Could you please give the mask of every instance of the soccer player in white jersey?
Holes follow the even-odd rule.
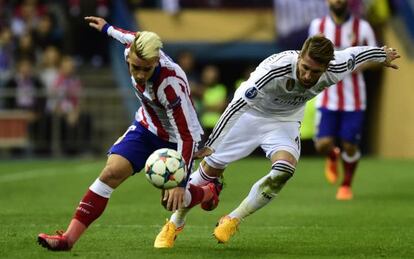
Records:
[[[178,150],[182,155],[187,167],[190,172],[196,144],[200,141],[203,131],[200,125],[191,99],[190,90],[186,76],[182,69],[167,56],[161,49],[162,43],[157,34],[145,31],[136,33],[125,31],[110,25],[103,19],[99,17],[84,17],[90,26],[125,44],[125,60],[128,66],[131,77],[133,89],[142,106],[136,112],[135,120],[123,136],[119,138],[109,150],[107,163],[100,175],[89,188],[76,209],[75,213],[66,231],[61,231],[56,235],[38,234],[38,243],[48,249],[56,251],[70,250],[91,223],[95,221],[103,212],[114,189],[130,176],[141,171],[152,152],[161,148],[170,148]],[[217,203],[216,185],[211,183],[202,187],[187,184],[189,179],[185,179],[179,186],[165,192],[164,200],[166,208],[173,211],[183,206],[190,207],[200,204]]]
[[[198,169],[192,175],[190,183],[205,183],[217,177],[221,176],[226,167],[231,163],[247,156],[258,147],[262,147],[272,164],[270,172],[254,184],[249,194],[235,210],[220,219],[214,231],[214,236],[219,242],[226,243],[236,231],[240,222],[246,217],[269,203],[279,192],[288,180],[293,176],[300,154],[300,143],[299,130],[306,102],[321,92],[327,87],[336,83],[366,62],[378,62],[392,68],[399,68],[391,62],[400,56],[395,49],[384,47],[352,47],[339,51],[335,51],[331,40],[319,35],[307,39],[303,46],[301,51],[285,51],[266,58],[237,90],[233,99],[220,118],[204,147],[195,153],[195,157],[204,157]],[[171,224],[178,228],[183,226],[188,209],[180,209],[171,216],[170,220]],[[170,238],[172,248],[177,233],[171,233]]]
[[[317,135],[315,139],[315,146],[317,151],[327,156],[325,167],[325,175],[328,181],[333,184],[337,182],[339,173],[338,166],[339,155],[342,159],[344,172],[344,177],[336,195],[336,199],[341,200],[350,200],[353,196],[351,188],[352,181],[356,168],[361,156],[359,148],[359,144],[363,128],[363,123],[366,106],[366,90],[365,83],[361,70],[348,75],[331,87],[326,89],[316,97],[316,108],[318,109],[317,122]],[[336,50],[340,50],[348,47],[365,45],[372,46],[376,46],[376,42],[374,32],[368,22],[355,16],[351,15],[347,0],[328,0],[330,15],[313,20],[309,28],[309,35],[322,34],[333,42]]]

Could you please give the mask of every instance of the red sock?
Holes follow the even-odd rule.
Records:
[[[189,190],[191,194],[191,201],[187,208],[191,208],[199,204],[212,198],[213,194],[212,194],[210,189],[206,186],[198,186],[190,184]]]
[[[76,242],[91,223],[101,215],[105,208],[109,199],[98,195],[90,190],[88,190],[77,208],[74,216],[69,225],[67,229],[63,235],[66,237],[70,247],[72,247]]]
[[[109,199],[101,196],[97,194],[90,190],[87,191],[87,192],[79,204],[79,205],[76,210],[74,217],[74,219],[76,219],[82,223],[87,227],[102,214],[106,206]]]
[[[352,180],[359,160],[354,161],[356,162],[349,162],[343,161],[344,175],[344,179],[342,185],[343,186],[351,186]]]

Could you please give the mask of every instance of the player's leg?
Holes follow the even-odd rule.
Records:
[[[325,175],[328,182],[332,184],[336,183],[339,174],[338,169],[338,164],[340,156],[340,149],[336,145],[335,141],[338,130],[340,117],[340,112],[327,110],[328,109],[319,109],[317,113],[317,134],[315,140],[315,148],[317,152],[325,156],[326,156],[325,169]]]
[[[343,153],[341,154],[344,172],[344,178],[337,192],[336,197],[339,200],[351,200],[353,197],[353,195],[351,187],[353,180],[359,161],[361,157],[361,153],[359,149],[359,143],[361,139],[363,122],[364,118],[364,111],[358,111],[356,112],[344,112],[343,120],[341,124],[340,137],[342,140]]]
[[[244,157],[248,155],[255,150],[259,143],[256,138],[252,138],[251,136],[257,136],[259,127],[245,127],[242,125],[252,125],[257,122],[252,120],[251,116],[244,114],[229,132],[217,149],[212,155],[204,158],[199,167],[191,176],[189,183],[196,186],[205,186],[213,183],[214,187],[221,184],[216,182],[222,174],[228,164]],[[177,235],[163,235],[168,232],[163,229],[179,228],[184,226],[186,216],[190,210],[189,207],[180,209],[173,213],[170,219],[158,235],[155,241],[154,246],[158,248],[170,248],[174,246],[174,241]],[[213,207],[217,206],[219,190],[218,192],[216,188],[217,199],[213,203]]]
[[[240,222],[245,218],[270,203],[277,195],[289,179],[293,176],[297,162],[295,156],[286,151],[277,151],[272,157],[272,167],[269,173],[254,184],[251,189],[248,195],[237,208],[227,215],[221,218],[217,226],[214,231],[215,238],[221,243],[226,243],[235,233]]]
[[[191,174],[189,181],[188,188],[190,195],[185,201],[184,208],[191,208],[201,203],[201,207],[206,210],[213,210],[218,204],[218,195],[220,194],[222,187],[222,183],[220,177],[225,169],[216,169],[211,167],[203,160],[202,160],[197,170]]]
[[[217,206],[218,202],[218,197],[221,186],[215,182],[203,181],[197,180],[199,181],[194,180],[193,175],[197,172],[201,170],[202,165],[200,163],[200,168],[192,174],[185,193],[184,202],[184,208],[179,209],[174,212],[169,220],[168,219],[159,233],[156,237],[154,243],[154,248],[172,248],[174,245],[177,237],[182,231],[184,229],[186,216],[192,207],[204,202],[210,204],[214,204],[210,206]],[[209,176],[212,181],[215,179]],[[205,168],[207,166],[202,166]]]
[[[113,191],[116,188],[126,179],[135,172],[139,172],[143,168],[146,158],[150,155],[154,148],[150,140],[155,136],[136,122],[130,126],[126,132],[111,148],[108,153],[111,154],[108,158],[107,162],[99,177],[90,187],[80,202],[70,223],[66,231],[55,236],[43,234],[39,234],[38,240],[41,245],[51,250],[69,250],[91,223],[95,220],[102,214]]]
[[[209,206],[207,210],[211,210],[218,205],[218,196],[220,193],[222,188],[222,184],[219,179],[224,171],[224,169],[217,169],[210,166],[203,160],[200,163],[199,167],[196,171],[192,173],[189,182],[189,189],[195,189],[197,186],[203,190],[203,192],[198,194],[194,190],[189,197],[185,199],[185,207],[174,212],[170,219],[177,227],[183,226],[185,222],[185,218],[190,209],[201,202],[201,205],[206,204],[205,206]],[[192,201],[195,199],[197,201]],[[198,197],[202,197],[201,199]]]
[[[38,240],[41,245],[51,250],[70,250],[71,248],[76,242],[92,222],[99,218],[105,209],[112,192],[116,188],[126,179],[131,175],[133,171],[131,165],[128,160],[118,155],[110,155],[107,161],[107,163],[101,174],[89,188],[76,209],[75,213],[66,231],[56,236],[52,236],[44,234],[39,234]]]
[[[281,122],[273,121],[269,122],[263,119],[263,130],[267,132],[259,137],[261,142],[261,146],[272,163],[271,169],[269,173],[254,184],[251,189],[248,195],[237,208],[227,215],[221,218],[217,226],[214,231],[214,235],[219,242],[224,243],[228,241],[235,233],[240,222],[246,217],[267,205],[280,191],[289,179],[293,176],[298,159],[300,155],[300,147],[299,130],[300,124],[296,122]]]

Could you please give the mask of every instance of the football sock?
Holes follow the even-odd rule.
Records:
[[[296,168],[288,162],[280,160],[272,164],[272,169],[269,174],[268,174],[255,183],[251,189],[248,195],[236,209],[229,214],[231,218],[235,217],[239,219],[243,219],[266,205],[278,194],[284,185],[290,178],[293,174]]]
[[[348,156],[344,151],[342,154],[343,165],[344,171],[344,178],[342,184],[342,186],[351,186],[353,177],[359,161],[361,156],[361,154],[358,150],[353,156]]]
[[[213,195],[208,187],[204,186],[208,183],[213,181],[218,177],[212,177],[207,175],[202,168],[200,164],[198,169],[190,175],[189,185],[191,189],[187,189],[184,200],[184,208],[180,209],[173,213],[170,219],[177,227],[184,225],[186,216],[190,209],[196,205],[204,201],[211,199]],[[199,188],[203,189],[201,193]],[[196,187],[198,186],[202,186],[204,187]]]
[[[191,184],[189,184],[189,186],[188,190],[191,195],[191,200],[187,206],[185,207],[190,208],[191,208],[205,201],[206,201],[210,200],[213,196],[213,194],[208,186],[198,186]]]
[[[111,194],[113,189],[98,179],[90,186],[90,188],[82,199],[77,208],[75,214],[64,235],[68,238],[68,241],[72,244],[76,242],[79,238],[81,234],[85,231],[88,226],[102,214],[106,206]]]
[[[188,212],[189,212],[191,208],[201,203],[210,200],[213,196],[213,194],[208,186],[197,186],[189,183],[189,187],[186,191],[184,201],[184,208],[182,208],[178,210],[173,213],[170,219],[177,227],[184,225],[186,216]]]
[[[173,213],[170,219],[170,221],[174,223],[177,228],[183,226],[185,223],[186,215],[189,211],[191,209],[187,208],[181,208]]]
[[[199,165],[198,169],[193,173],[190,176],[190,183],[194,185],[201,186],[208,184],[209,182],[213,182],[218,177],[212,177],[207,175],[204,171],[201,165]]]

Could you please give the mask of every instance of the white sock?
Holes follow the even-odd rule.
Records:
[[[278,161],[272,165],[272,169],[269,174],[268,174],[255,183],[252,187],[248,195],[236,209],[232,211],[229,215],[232,218],[236,217],[241,220],[263,207],[267,205],[280,191],[288,179],[293,175],[295,168],[289,163],[285,161]]]
[[[185,223],[186,216],[190,209],[186,208],[182,208],[180,209],[175,211],[170,218],[170,221],[174,223],[177,228],[183,226]]]
[[[361,158],[361,154],[359,150],[352,156],[348,156],[346,152],[342,152],[341,156],[344,161],[349,163],[353,163],[357,161]]]
[[[111,194],[112,193],[114,189],[109,186],[103,182],[98,178],[94,181],[94,182],[89,188],[90,190],[99,195],[105,198],[110,198]]]
[[[209,183],[209,182],[213,182],[218,177],[212,177],[207,175],[204,171],[201,165],[199,165],[198,169],[190,175],[190,183],[197,186],[203,186]]]

